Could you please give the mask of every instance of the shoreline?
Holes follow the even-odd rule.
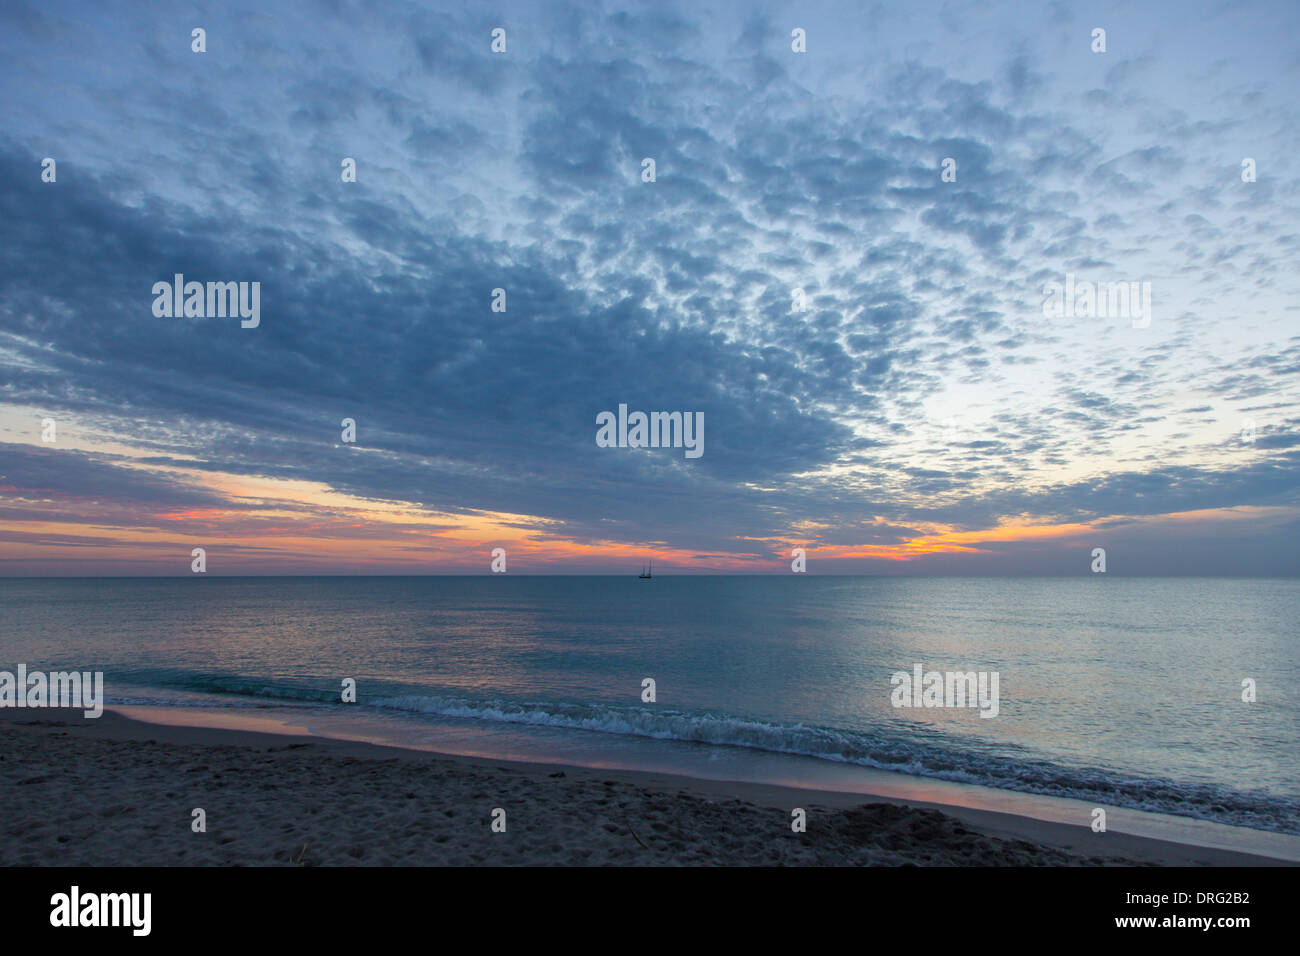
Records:
[[[599,768],[466,756],[320,736],[271,719],[243,718],[244,730],[186,717],[192,722],[147,722],[113,707],[91,722],[77,711],[0,709],[5,760],[0,761],[0,791],[7,809],[4,832],[12,838],[0,852],[0,862],[9,865],[56,859],[64,864],[269,865],[292,863],[397,864],[600,864],[955,865],[1065,865],[1286,866],[1287,859],[1116,832],[1094,834],[1090,828],[997,811],[875,794],[683,776],[659,771]],[[205,807],[209,831],[201,835],[190,830],[192,807]],[[794,807],[807,810],[807,833],[794,834],[788,824]],[[498,805],[507,811],[507,833],[493,834],[489,817]],[[292,845],[316,846],[320,859],[292,859]],[[80,840],[64,831],[79,820]],[[69,843],[82,851],[69,860]]]
[[[1074,834],[1081,824],[1087,841],[1079,845],[1081,851],[1098,839],[1091,831],[1092,811],[1097,802],[1078,797],[1042,794],[822,759],[805,755],[725,747],[735,759],[719,765],[711,758],[682,761],[683,750],[666,761],[658,750],[642,750],[630,760],[622,752],[584,749],[581,755],[554,748],[518,756],[514,747],[501,748],[494,735],[492,749],[439,727],[433,734],[439,738],[430,746],[427,734],[394,733],[391,723],[339,723],[334,717],[282,710],[275,716],[220,709],[125,704],[114,709],[147,723],[266,730],[273,733],[292,733],[488,761],[503,761],[521,766],[611,770],[724,785],[738,792],[749,787],[783,788],[795,794],[811,792],[843,795],[844,801],[884,800],[898,804],[929,807],[949,813],[993,814],[991,819],[1024,818],[1061,827],[1063,833]],[[1106,810],[1109,833],[1272,859],[1300,865],[1300,836],[1156,811],[1101,803]]]

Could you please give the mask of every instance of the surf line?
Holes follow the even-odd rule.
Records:
[[[0,707],[35,708],[83,708],[83,716],[94,720],[103,714],[103,672],[46,672],[34,671],[29,673],[25,663],[18,663],[16,673],[0,670]]]

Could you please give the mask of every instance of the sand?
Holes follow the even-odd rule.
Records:
[[[79,712],[10,710],[0,711],[0,864],[9,865],[887,865],[1272,865],[1270,859],[1046,822],[988,811],[915,805],[851,794],[630,772],[493,761],[304,736],[144,723],[110,711],[98,720],[85,720]],[[807,832],[793,833],[791,810],[806,810]],[[206,832],[192,831],[194,808],[205,810]],[[505,832],[492,831],[493,811],[505,810]]]

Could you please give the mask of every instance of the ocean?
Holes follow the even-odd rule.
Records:
[[[776,576],[503,576],[0,579],[0,670],[103,670],[107,703],[283,713],[324,734],[493,757],[789,780],[817,777],[817,767],[863,768],[1160,813],[1300,835],[1300,582],[1294,579],[1078,578],[948,578]],[[974,707],[895,707],[891,676],[922,669],[997,674],[998,715],[987,719]],[[342,702],[343,681],[356,680],[356,703]],[[1241,700],[1247,678],[1255,683],[1257,700]],[[654,680],[655,701],[643,701],[646,678]]]

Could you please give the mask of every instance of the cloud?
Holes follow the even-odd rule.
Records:
[[[989,527],[1025,513],[1067,521],[1297,502],[1289,435],[1264,431],[1253,449],[1227,448],[1245,403],[1277,401],[1275,420],[1293,419],[1300,343],[1279,331],[1297,249],[1292,199],[1262,190],[1248,199],[1210,146],[1280,105],[1270,94],[1190,122],[1191,95],[1171,104],[1182,65],[1155,50],[1106,66],[1107,122],[1061,104],[1086,102],[1088,88],[1013,34],[984,80],[931,54],[838,65],[840,32],[810,18],[810,54],[789,53],[789,26],[765,15],[718,19],[687,7],[525,10],[504,18],[511,52],[490,53],[491,16],[387,3],[368,16],[276,33],[263,13],[235,10],[212,24],[213,53],[203,60],[142,13],[123,14],[142,34],[56,123],[53,95],[13,98],[1,108],[0,354],[6,407],[56,415],[87,441],[132,449],[137,458],[9,447],[35,517],[39,493],[118,500],[122,519],[151,500],[212,504],[219,475],[311,483],[361,501],[404,503],[443,515],[521,514],[535,531],[577,542],[653,542],[700,553],[775,554],[786,539],[892,544],[924,523]],[[1044,320],[1039,289],[1070,271],[1095,281],[1152,280],[1159,311],[1148,334],[1107,319]],[[638,409],[705,412],[706,455],[596,448],[595,415],[623,403]],[[263,322],[153,318],[151,285],[178,272],[190,279],[261,282]],[[19,5],[0,29],[3,50],[21,36],[40,54],[63,50],[72,25]],[[58,184],[40,182],[40,159],[58,153]],[[342,418],[358,422],[358,449],[339,445]],[[340,157],[357,158],[358,182],[339,181]],[[940,161],[957,158],[958,182],[940,181]],[[642,158],[655,158],[657,182],[641,182]],[[507,311],[490,310],[495,288],[507,290]],[[940,421],[956,418],[963,434],[945,438]],[[1278,155],[1280,133],[1257,152]]]

